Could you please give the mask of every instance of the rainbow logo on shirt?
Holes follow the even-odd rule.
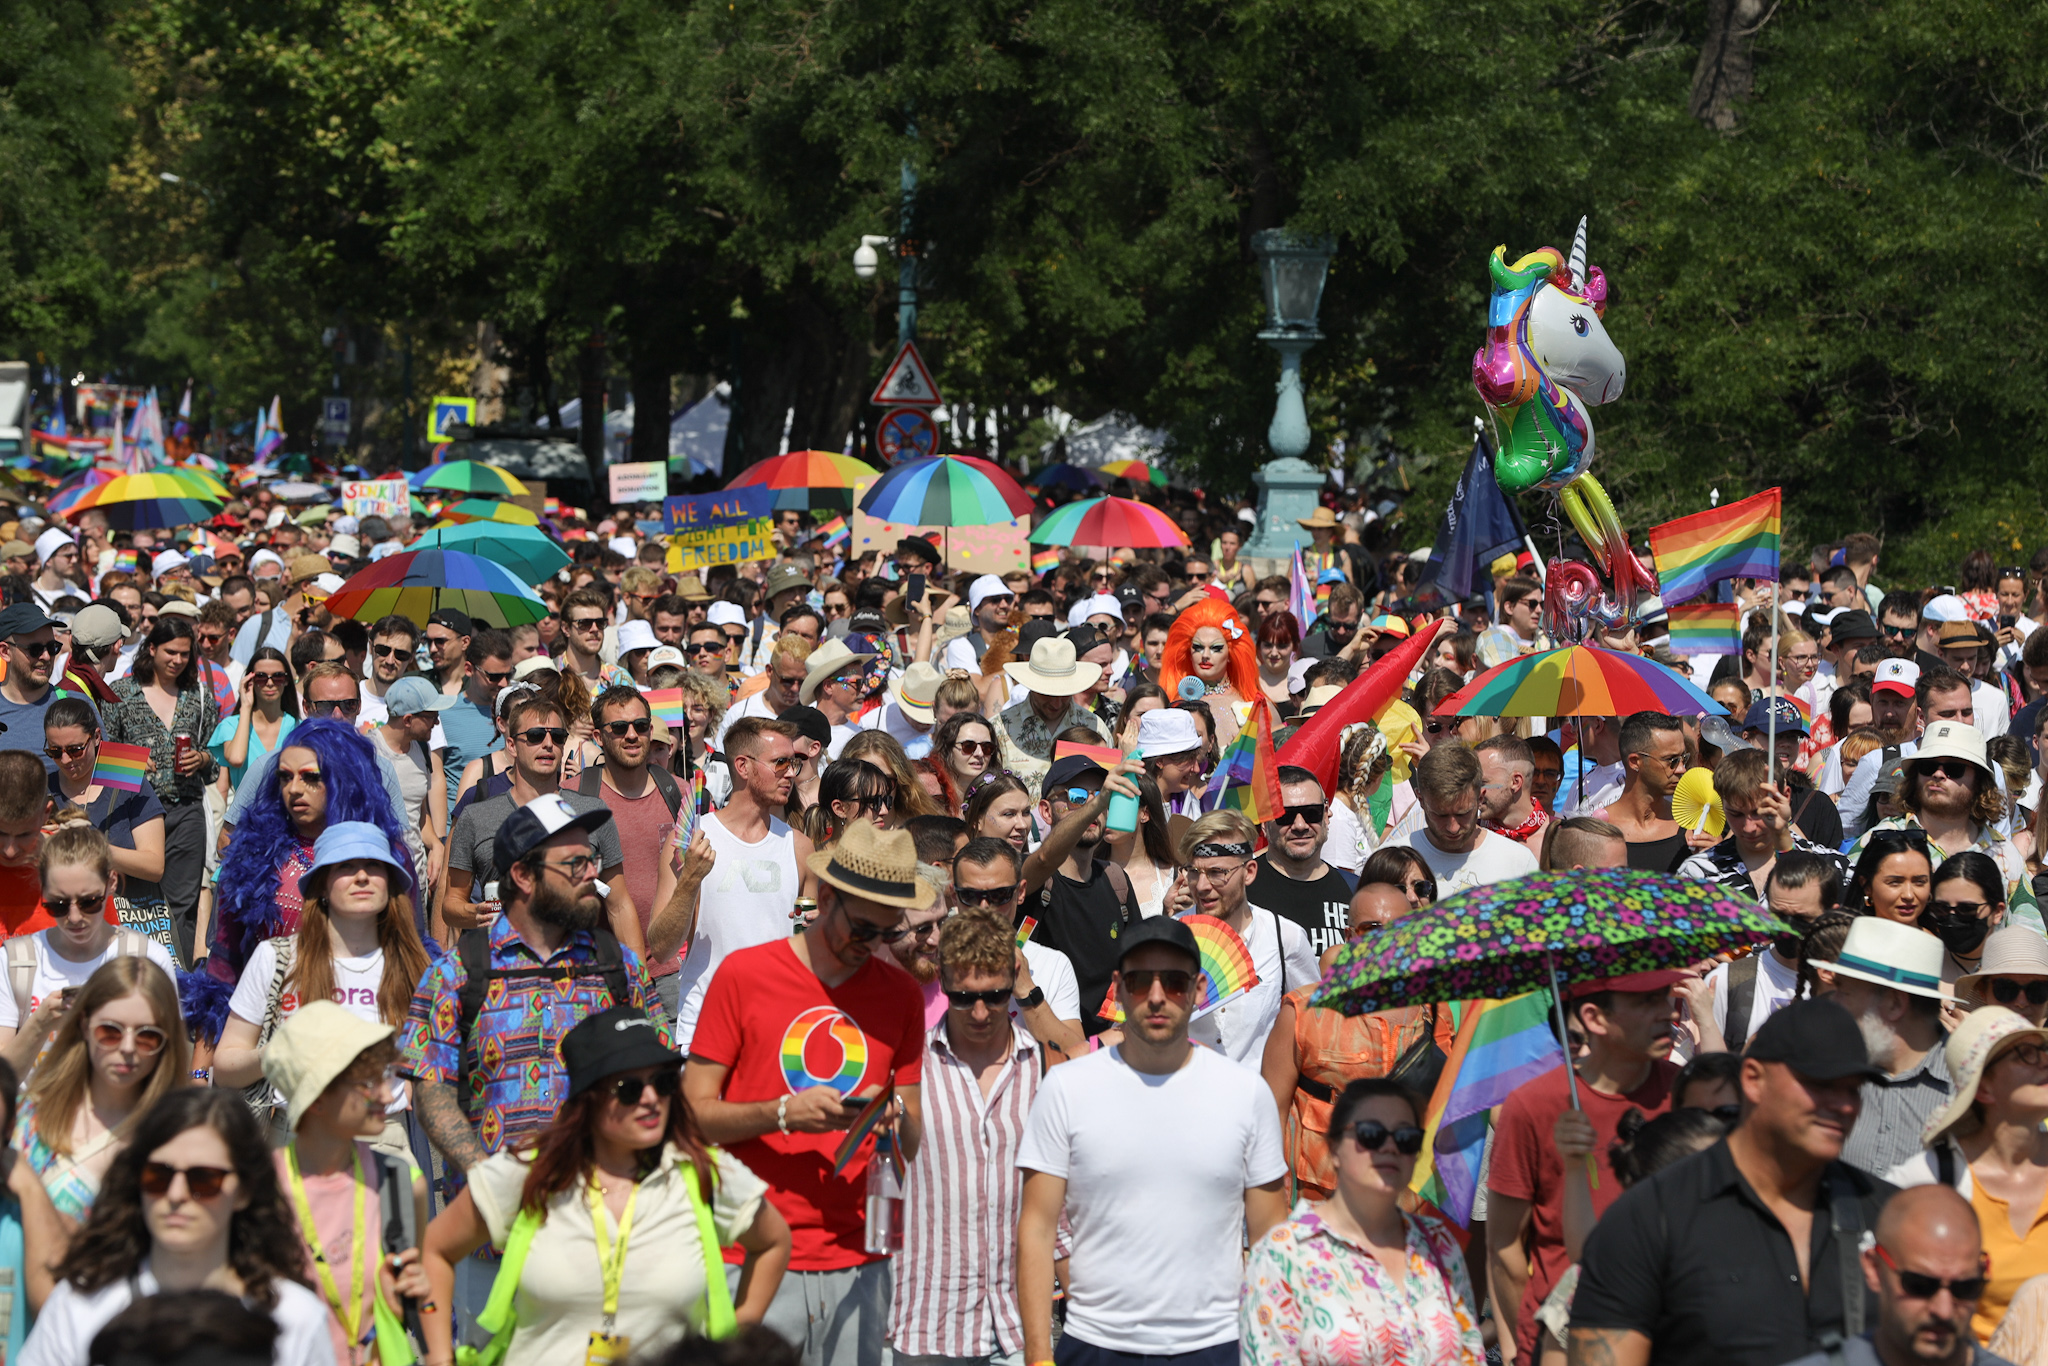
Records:
[[[781,1046],[781,1062],[786,1082],[792,1094],[819,1086],[830,1087],[846,1097],[858,1088],[867,1066],[867,1043],[859,1028],[840,1010],[827,1005],[813,1007],[801,1013],[787,1027]],[[814,1069],[813,1063],[827,1064],[822,1071]]]

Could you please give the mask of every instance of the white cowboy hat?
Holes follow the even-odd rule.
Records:
[[[1814,966],[1830,968],[1837,976],[1848,976],[1912,994],[1940,999],[1945,951],[1942,941],[1932,934],[1898,922],[1867,915],[1856,918],[1835,961],[1812,960]]]
[[[1027,663],[1009,663],[1003,668],[1011,681],[1035,693],[1051,697],[1074,696],[1094,685],[1102,675],[1105,666],[1078,661],[1072,641],[1060,636],[1039,639],[1033,646]]]
[[[908,720],[921,725],[929,725],[934,721],[934,697],[945,676],[939,670],[928,662],[920,661],[910,665],[892,687],[892,695],[899,709]]]

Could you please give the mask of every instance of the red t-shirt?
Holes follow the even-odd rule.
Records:
[[[1488,1185],[1491,1193],[1531,1202],[1533,1233],[1529,1276],[1517,1314],[1515,1334],[1520,1360],[1537,1361],[1535,1313],[1570,1264],[1562,1236],[1562,1167],[1553,1136],[1557,1117],[1570,1104],[1565,1072],[1560,1066],[1513,1093],[1506,1102],[1494,1132]],[[1581,1104],[1595,1129],[1598,1183],[1591,1193],[1596,1218],[1622,1194],[1608,1159],[1619,1121],[1632,1107],[1652,1118],[1668,1109],[1672,1081],[1679,1068],[1668,1060],[1655,1063],[1645,1084],[1625,1096],[1607,1096],[1580,1082],[1578,1089]]]
[[[689,1053],[729,1068],[722,1099],[740,1103],[776,1099],[818,1086],[830,1086],[846,1097],[879,1085],[916,1086],[921,1078],[924,1003],[916,982],[878,953],[838,987],[827,988],[796,955],[790,940],[781,940],[736,951],[719,963],[707,990]],[[866,1182],[872,1138],[837,1177],[830,1170],[844,1133],[772,1132],[731,1146],[732,1154],[769,1184],[768,1197],[792,1228],[791,1270],[836,1270],[879,1260],[863,1250]]]
[[[659,790],[650,779],[641,798],[627,799],[607,786],[601,786],[599,794],[613,815],[624,854],[624,882],[633,900],[643,937],[660,908],[655,901],[661,859],[666,856],[665,835],[676,822]],[[666,959],[647,962],[650,977],[665,976],[680,969],[680,951]]]

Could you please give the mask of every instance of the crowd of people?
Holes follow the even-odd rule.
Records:
[[[1631,1365],[1670,1359],[2048,1365],[2048,951],[2040,912],[2044,571],[1966,561],[1958,587],[1882,592],[1874,537],[1851,537],[1775,583],[1736,582],[1746,621],[1739,653],[1677,656],[1656,601],[1595,637],[1693,678],[1726,715],[1492,719],[1437,710],[1484,669],[1549,647],[1534,557],[1502,561],[1482,599],[1422,608],[1415,560],[1367,550],[1368,513],[1340,498],[1300,520],[1312,607],[1293,578],[1244,557],[1248,508],[1178,507],[1191,548],[1066,555],[1044,571],[960,572],[929,537],[854,556],[813,516],[778,513],[772,559],[686,570],[630,515],[553,522],[572,566],[535,587],[547,615],[507,630],[453,609],[355,622],[325,605],[348,573],[408,544],[403,520],[290,517],[261,489],[202,541],[31,519],[0,525],[1,1091],[14,1137],[0,1207],[0,1360],[86,1366],[139,1341],[222,1341],[283,1364],[682,1361],[708,1340],[803,1366],[1136,1366],[1140,1361]],[[1433,1084],[1459,1043],[1454,1002],[1348,1015],[1313,1003],[1334,954],[1447,897],[1533,873],[1622,866],[1710,881],[1783,926],[1752,954],[1566,986],[1557,1059],[1493,1112],[1469,1219],[1422,1199]],[[1437,637],[1392,704],[1275,771],[1279,806],[1255,825],[1232,794],[1225,757],[1241,733],[1286,740],[1423,629]],[[1256,981],[1207,1010],[1197,926],[1239,942]],[[1673,792],[1692,771],[1711,775],[1715,826],[1678,822]],[[105,744],[142,747],[142,776],[102,761]]]

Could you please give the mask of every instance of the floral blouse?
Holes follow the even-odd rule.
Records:
[[[1240,1306],[1241,1361],[1248,1364],[1295,1363],[1317,1366],[1483,1366],[1485,1354],[1471,1308],[1473,1297],[1462,1253],[1445,1224],[1424,1214],[1406,1215],[1408,1271],[1400,1286],[1391,1285],[1374,1255],[1336,1234],[1304,1199],[1289,1220],[1275,1227],[1254,1247],[1247,1262]]]
[[[173,714],[173,728],[166,728],[143,694],[142,684],[130,676],[110,683],[119,701],[100,707],[105,740],[150,746],[156,767],[149,780],[166,808],[202,802],[205,785],[217,772],[217,763],[204,747],[221,721],[211,692],[200,685],[179,691]],[[173,729],[189,734],[202,759],[198,771],[181,775],[176,772]]]

